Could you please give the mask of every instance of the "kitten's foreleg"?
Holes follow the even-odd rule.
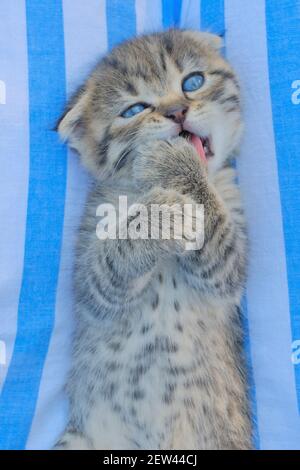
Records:
[[[160,185],[165,188],[171,188],[181,194],[191,197],[194,203],[203,204],[204,208],[204,244],[200,250],[183,252],[179,258],[179,262],[186,274],[186,278],[194,287],[212,295],[232,298],[236,295],[238,300],[245,275],[246,255],[247,242],[243,222],[233,217],[214,187],[209,182],[205,165],[200,159],[192,145],[187,142],[181,137],[168,142],[158,141],[143,148],[134,168],[135,175],[138,182],[143,185]]]
[[[98,240],[94,235],[94,243],[88,244],[88,250],[81,255],[80,262],[84,267],[85,276],[82,278],[82,272],[76,283],[77,291],[81,304],[88,304],[93,310],[98,304],[99,308],[94,315],[110,315],[124,306],[125,302],[127,307],[138,299],[138,295],[146,286],[151,279],[151,273],[158,261],[172,257],[176,254],[181,255],[184,251],[185,239],[174,239],[175,225],[181,222],[181,207],[186,203],[191,201],[190,197],[181,194],[176,191],[159,187],[155,187],[140,195],[137,203],[145,209],[134,215],[129,212],[125,221],[128,228],[128,236],[124,239],[112,239]],[[164,230],[160,217],[151,217],[152,206],[164,207],[164,214],[170,222],[170,233],[164,233],[165,237],[161,237]],[[147,227],[145,238],[134,238],[129,229],[131,224]],[[158,237],[152,236],[154,232]]]

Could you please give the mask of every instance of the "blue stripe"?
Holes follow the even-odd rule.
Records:
[[[26,444],[36,405],[42,372],[54,323],[56,289],[58,277],[63,224],[66,177],[66,151],[59,143],[56,134],[50,130],[65,100],[65,71],[63,25],[61,0],[42,1],[36,0],[26,0],[30,117],[29,121],[30,131],[30,167],[24,263],[23,277],[19,302],[17,334],[12,358],[0,400],[0,449],[23,449]]]
[[[127,0],[121,3],[120,0],[110,0],[106,2],[107,37],[108,41],[108,48],[110,49],[116,45],[127,39],[128,39],[136,34],[136,23],[135,0]]]
[[[222,36],[226,35],[225,34],[225,30],[224,7],[224,0],[201,0],[201,8],[200,12],[201,20],[201,30],[206,31]]]
[[[257,403],[252,361],[250,337],[249,329],[248,314],[247,303],[246,296],[244,296],[242,302],[241,309],[242,307],[242,323],[244,335],[244,349],[246,365],[247,373],[247,381],[249,388],[249,397],[251,409],[251,414],[253,433],[253,444],[256,450],[260,448],[260,442],[258,425],[257,414]]]
[[[175,27],[179,27],[180,23],[181,12],[182,4],[182,0],[162,0],[162,19],[163,27],[166,28]]]
[[[292,83],[300,77],[300,2],[293,0],[273,0],[266,2],[266,20],[270,86],[272,102],[272,108],[279,181],[284,234],[287,269],[292,336],[293,340],[300,339],[300,205],[300,133],[299,129],[300,115],[300,105],[292,103]],[[300,413],[300,365],[295,365],[295,378],[298,402],[298,410]]]

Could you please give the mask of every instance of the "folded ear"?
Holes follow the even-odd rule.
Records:
[[[70,147],[76,150],[80,153],[80,145],[84,134],[85,128],[85,121],[84,117],[87,106],[87,99],[88,95],[85,89],[85,87],[81,87],[70,100],[66,107],[66,108],[62,115],[59,119],[56,124],[55,129],[59,134],[62,140],[70,145]]]
[[[212,48],[217,51],[219,51],[223,46],[223,41],[222,37],[211,33],[206,32],[194,31],[188,30],[190,31],[185,31],[185,33],[202,44]]]
[[[79,155],[83,164],[94,176],[98,176],[102,172],[107,168],[104,164],[104,157],[101,151],[102,124],[99,121],[96,131],[98,140],[94,137],[91,124],[91,89],[87,81],[73,96],[68,103],[64,112],[57,122],[55,128],[63,141],[68,143],[69,147],[75,150]]]

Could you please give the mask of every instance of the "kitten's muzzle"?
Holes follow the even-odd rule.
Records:
[[[183,124],[184,121],[188,110],[188,107],[184,106],[172,106],[167,109],[164,114],[165,117],[172,120],[176,123],[181,124]]]

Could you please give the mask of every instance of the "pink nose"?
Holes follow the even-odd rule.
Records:
[[[179,123],[183,123],[185,119],[186,114],[188,110],[188,108],[184,106],[175,106],[168,108],[165,112],[164,116],[167,118],[172,119],[174,122]]]

